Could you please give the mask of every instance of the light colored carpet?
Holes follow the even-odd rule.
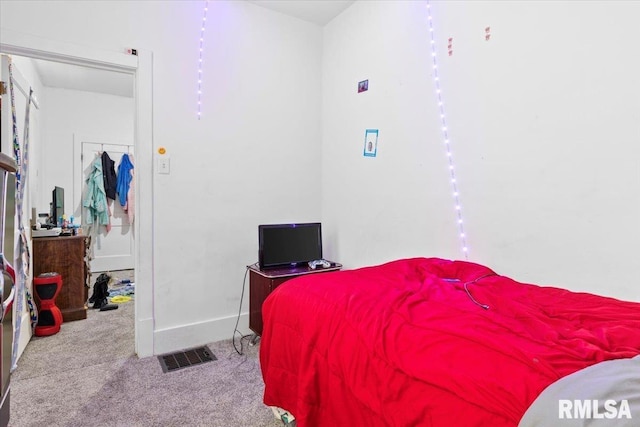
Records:
[[[11,379],[11,427],[50,425],[55,426],[82,427],[89,426],[196,426],[227,427],[238,426],[277,427],[283,425],[262,402],[263,385],[258,358],[259,346],[244,346],[245,355],[237,355],[230,340],[207,344],[218,360],[170,372],[163,373],[158,357],[139,359],[134,353],[134,301],[121,304],[117,310],[102,312],[90,309],[86,320],[63,323],[60,333],[47,337],[34,337],[26,348]]]

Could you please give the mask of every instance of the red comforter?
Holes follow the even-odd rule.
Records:
[[[265,384],[264,404],[285,408],[297,418],[299,427],[386,426],[516,426],[527,408],[544,389],[559,378],[604,360],[632,357],[640,353],[640,304],[555,288],[524,284],[496,274],[487,267],[467,262],[418,258],[391,262],[380,266],[330,273],[314,274],[291,280],[280,286],[268,297],[263,306],[264,327],[260,351],[261,367]],[[464,283],[479,279],[467,287],[476,302],[490,306],[486,310],[475,303],[464,290]]]

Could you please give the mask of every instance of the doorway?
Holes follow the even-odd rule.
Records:
[[[152,153],[153,145],[152,130],[153,124],[152,91],[152,53],[140,50],[136,57],[80,46],[73,46],[51,40],[38,40],[3,28],[0,53],[23,56],[36,59],[43,59],[66,64],[79,65],[91,68],[130,74],[134,77],[135,116],[134,121],[135,134],[133,143],[138,156],[135,175],[136,221],[139,225],[134,230],[136,244],[134,253],[136,290],[135,307],[135,352],[140,358],[154,355],[153,270],[153,172]],[[146,188],[142,193],[139,188]]]

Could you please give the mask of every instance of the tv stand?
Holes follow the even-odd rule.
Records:
[[[307,265],[295,267],[278,268],[261,270],[257,264],[255,264],[249,267],[250,290],[250,302],[249,327],[255,334],[254,340],[262,334],[263,327],[262,310],[262,305],[264,301],[271,292],[280,285],[288,280],[304,275],[321,273],[341,270],[342,264],[332,262],[330,267],[311,269]]]

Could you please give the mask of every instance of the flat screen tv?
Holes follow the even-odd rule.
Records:
[[[261,269],[278,268],[289,266],[293,267],[302,265],[314,260],[322,259],[322,239],[320,223],[299,223],[295,224],[278,224],[258,225],[259,239],[259,265]]]
[[[64,214],[65,207],[64,204],[64,189],[60,187],[56,186],[52,192],[51,213],[51,223],[58,226],[61,226],[61,218]]]

